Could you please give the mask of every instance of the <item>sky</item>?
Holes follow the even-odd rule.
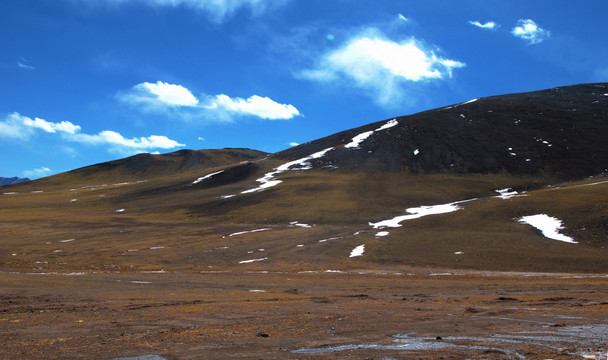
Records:
[[[250,148],[273,153],[350,128],[486,96],[544,89],[557,86],[608,81],[608,2],[592,0],[573,1],[569,0],[237,0],[0,0],[0,176],[38,178],[139,153],[166,153],[184,149]]]

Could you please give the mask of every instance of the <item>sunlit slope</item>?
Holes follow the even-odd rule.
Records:
[[[342,132],[271,155],[248,149],[184,151],[161,155],[145,154],[88,167],[27,183],[4,188],[0,200],[0,225],[4,233],[0,246],[0,267],[46,271],[91,271],[95,269],[201,271],[234,269],[319,270],[365,267],[406,266],[523,271],[604,272],[608,265],[608,182],[604,174],[608,164],[608,85],[586,84],[529,93],[490,97],[384,121]],[[541,229],[521,221],[529,215],[554,224],[552,229]],[[568,242],[550,238],[555,232]]]

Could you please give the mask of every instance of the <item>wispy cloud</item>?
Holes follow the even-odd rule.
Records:
[[[409,84],[425,81],[445,79],[451,77],[454,69],[466,66],[462,62],[441,57],[414,38],[398,41],[388,39],[376,29],[367,29],[363,35],[353,37],[341,47],[325,54],[320,57],[314,67],[300,72],[299,76],[311,80],[327,83],[345,83],[366,91],[379,105],[387,105],[403,96],[404,88]]]
[[[512,29],[511,34],[516,37],[526,40],[530,44],[536,44],[542,42],[550,37],[550,31],[549,31],[538,26],[533,20],[529,19],[519,19],[516,26]]]
[[[489,21],[485,23],[482,23],[478,21],[468,21],[468,23],[474,26],[484,29],[494,29],[498,27],[498,26],[499,25],[492,21]]]
[[[80,133],[81,127],[70,122],[64,121],[57,123],[47,121],[37,117],[33,119],[15,112],[6,116],[4,120],[0,122],[0,137],[26,140],[37,133],[37,131],[60,135],[62,140],[92,145],[108,146],[109,150],[121,153],[130,153],[156,149],[169,149],[186,146],[185,145],[161,135],[153,135],[146,137],[142,137],[126,138],[122,135],[114,131],[108,130],[103,131],[97,134]]]
[[[50,168],[46,167],[42,167],[40,168],[33,169],[31,170],[27,170],[23,171],[23,175],[28,178],[32,179],[33,178],[37,178],[42,177],[48,175],[52,172]]]
[[[17,61],[17,66],[22,69],[30,70],[34,70],[36,68],[32,66],[27,64],[25,61]]]
[[[118,4],[138,2],[153,6],[161,7],[165,6],[170,7],[175,7],[184,6],[207,13],[212,21],[219,23],[223,22],[227,18],[231,16],[242,8],[249,9],[253,15],[257,15],[281,6],[291,0],[108,0],[114,4]],[[89,3],[96,4],[97,0],[87,0]]]
[[[117,97],[120,101],[127,103],[143,111],[167,111],[178,117],[191,118],[204,117],[227,121],[240,116],[252,116],[270,120],[289,119],[301,115],[298,109],[293,105],[279,103],[267,97],[253,95],[246,99],[238,97],[231,97],[225,94],[215,95],[202,95],[200,99],[194,96],[191,91],[181,85],[170,84],[159,81],[155,83],[145,82],[134,86],[128,91],[119,93]]]

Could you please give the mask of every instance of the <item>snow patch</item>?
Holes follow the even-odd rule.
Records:
[[[419,149],[415,149],[413,152],[413,153],[415,156],[419,154],[420,153]]]
[[[68,239],[64,240],[60,240],[59,243],[65,243],[74,241],[76,239]]]
[[[229,236],[230,237],[244,234],[251,233],[259,232],[264,231],[271,230],[271,228],[263,228],[259,229],[256,229],[248,231],[245,231],[233,233],[227,236]]]
[[[476,98],[474,99],[472,99],[468,101],[458,104],[459,105],[463,105],[472,103],[477,101],[478,99]]]
[[[377,233],[376,232],[375,237],[381,237],[388,236],[390,233],[387,231],[381,231]]]
[[[317,241],[320,243],[323,243],[328,241],[337,240],[341,238],[342,237],[331,237],[333,238],[328,238]]]
[[[544,236],[551,239],[575,244],[577,243],[574,239],[558,232],[563,229],[562,221],[556,218],[549,216],[545,214],[539,214],[535,215],[521,217],[518,221],[521,223],[525,223],[534,227],[541,231]]]
[[[262,184],[255,188],[247,190],[240,192],[243,194],[256,192],[261,191],[267,188],[275,186],[281,183],[283,181],[274,179],[275,176],[283,172],[290,170],[308,170],[312,168],[312,166],[309,162],[310,160],[320,158],[324,156],[328,152],[335,148],[331,147],[312,154],[306,157],[289,162],[286,163],[274,169],[275,170],[266,174],[262,177],[256,180],[258,182]],[[292,167],[298,167],[293,169]]]
[[[346,145],[345,144],[345,148],[359,148],[359,145],[366,139],[374,133],[374,131],[369,131],[362,133],[352,138],[351,142]]]
[[[390,128],[395,126],[399,123],[396,119],[392,119],[385,124],[375,130],[371,131],[367,131],[363,133],[359,134],[352,138],[351,142],[345,145],[345,148],[359,148],[360,144],[375,132],[382,131]]]
[[[269,259],[267,257],[263,257],[265,258],[254,259],[239,261],[239,264],[243,264],[262,261]]]
[[[399,122],[395,119],[392,119],[385,124],[379,128],[374,131],[380,131],[385,130],[392,127],[396,126],[398,123]]]
[[[352,250],[349,257],[355,257],[362,256],[364,252],[365,245],[364,244],[356,247]]]
[[[219,174],[224,172],[224,170],[220,170],[220,171],[209,174],[204,176],[197,179],[193,182],[192,181],[192,185],[194,185],[212,177]]]
[[[452,212],[462,209],[458,204],[475,200],[476,199],[471,199],[450,203],[431,206],[424,206],[409,208],[405,210],[411,215],[404,215],[398,216],[392,219],[385,220],[375,223],[369,222],[369,225],[375,228],[396,227],[400,227],[402,222],[408,220],[416,219],[424,216],[440,214]]]
[[[125,212],[126,209],[123,208],[115,210],[115,213],[121,213]]]
[[[517,195],[519,193],[510,188],[505,188],[504,189],[494,190],[501,195],[497,196],[498,197],[504,199],[509,199]]]

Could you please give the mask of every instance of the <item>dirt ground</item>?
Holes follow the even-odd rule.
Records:
[[[145,360],[176,359],[537,359],[605,359],[608,346],[608,277],[603,275],[539,274],[393,269],[389,271],[311,272],[92,272],[33,274],[5,271],[0,274],[0,359],[106,359],[127,358]]]

